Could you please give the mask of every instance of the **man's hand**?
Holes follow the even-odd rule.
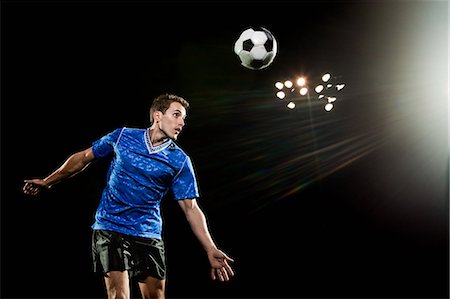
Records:
[[[230,277],[234,276],[234,273],[228,262],[233,262],[235,261],[220,250],[216,248],[214,248],[207,252],[208,257],[211,267],[211,278],[215,281],[217,278],[221,281],[229,281]]]
[[[23,193],[27,194],[28,195],[36,195],[43,189],[48,189],[51,187],[42,179],[33,179],[29,180],[24,180]]]

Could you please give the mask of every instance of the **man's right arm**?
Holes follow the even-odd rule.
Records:
[[[33,179],[25,180],[24,183],[23,191],[25,194],[34,195],[38,194],[43,187],[48,189],[59,182],[67,178],[71,177],[84,170],[95,158],[91,147],[88,148],[71,155],[71,156],[67,158],[61,166],[52,173],[43,179]]]

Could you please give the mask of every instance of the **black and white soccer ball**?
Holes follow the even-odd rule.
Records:
[[[268,67],[274,60],[277,54],[278,49],[277,42],[273,34],[267,29],[263,27],[250,27],[242,32],[239,37],[235,42],[234,47],[234,51],[243,66],[249,69],[256,70],[260,70]]]

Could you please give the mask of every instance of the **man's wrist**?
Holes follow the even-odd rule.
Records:
[[[44,187],[47,189],[50,189],[51,188],[53,184],[47,179],[45,179],[43,180],[45,184],[44,183]]]
[[[217,250],[217,247],[215,245],[211,245],[206,247],[205,248],[206,252],[211,252]]]

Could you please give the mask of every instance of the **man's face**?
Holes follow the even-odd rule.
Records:
[[[168,137],[175,140],[179,137],[178,136],[185,124],[186,110],[183,105],[177,102],[172,102],[169,107],[164,114],[159,112],[160,117],[159,124],[159,129]]]

